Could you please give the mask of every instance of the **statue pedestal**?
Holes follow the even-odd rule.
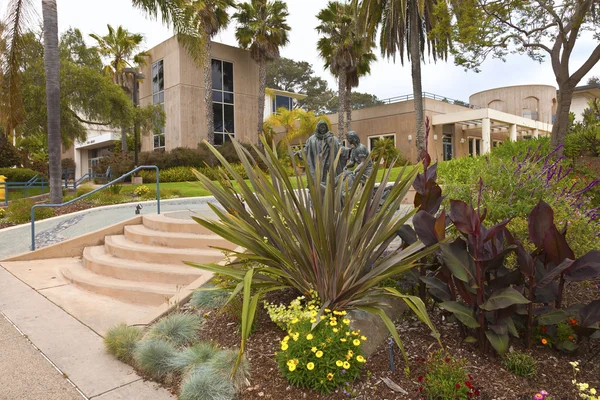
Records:
[[[141,177],[132,177],[132,184],[143,184],[143,178]]]

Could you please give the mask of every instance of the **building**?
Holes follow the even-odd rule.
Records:
[[[600,84],[593,84],[589,85],[581,86],[575,88],[573,95],[570,111],[575,114],[575,121],[581,122],[583,118],[582,117],[583,111],[588,108],[588,101],[595,99],[600,99]]]
[[[297,106],[298,100],[302,100],[306,98],[306,95],[281,90],[273,89],[268,88],[265,95],[265,101],[264,116],[265,120],[271,115],[275,113],[279,109],[283,107],[289,110],[293,109]]]

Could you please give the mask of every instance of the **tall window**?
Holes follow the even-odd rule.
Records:
[[[394,145],[394,147],[396,146],[395,139],[395,134],[390,134],[386,135],[368,136],[368,143],[369,151],[372,151],[374,147],[377,140],[382,139],[391,139]]]
[[[470,137],[469,139],[468,137],[469,150],[469,154],[474,157],[480,155],[481,153],[482,139],[480,138],[476,138]]]
[[[156,105],[160,105],[164,112],[164,72],[163,59],[152,64],[152,82],[153,104]],[[153,149],[165,149],[165,128],[163,127],[154,131],[153,142]]]
[[[214,128],[214,141],[216,145],[220,145],[229,140],[228,134],[235,135],[234,116],[234,108],[233,63],[212,59],[212,82],[213,90],[212,94],[213,106]]]
[[[452,159],[454,157],[453,156],[452,135],[444,134],[443,137],[443,157],[444,161],[448,161]]]
[[[276,113],[278,109],[282,107],[288,110],[292,110],[293,108],[293,100],[291,97],[285,96],[275,95],[275,96],[272,101],[272,107],[273,113]]]

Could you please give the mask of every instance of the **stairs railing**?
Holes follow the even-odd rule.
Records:
[[[142,169],[155,169],[156,173],[156,186],[157,208],[157,213],[160,214],[160,192],[159,169],[157,166],[139,166],[118,178],[94,190],[65,203],[59,204],[36,204],[31,209],[31,251],[35,250],[35,209],[39,207],[47,207],[56,208],[71,204],[82,199],[100,191],[115,183],[120,181]]]

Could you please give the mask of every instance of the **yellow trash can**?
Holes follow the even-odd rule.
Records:
[[[6,183],[5,185],[6,180],[6,176],[0,175],[0,201],[4,202],[6,198]]]

